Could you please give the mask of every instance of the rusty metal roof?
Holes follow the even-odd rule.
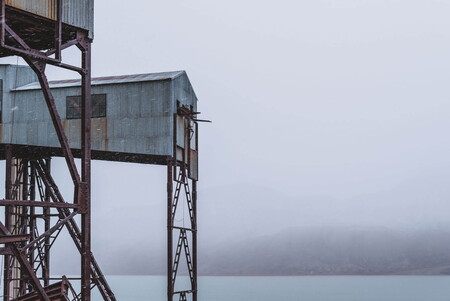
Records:
[[[185,73],[185,71],[174,71],[172,72],[151,73],[145,74],[126,75],[120,76],[113,76],[92,78],[91,84],[92,86],[101,85],[105,85],[127,83],[140,82],[151,81],[172,80]],[[81,82],[78,78],[73,80],[69,80],[49,81],[50,88],[61,88],[81,86]],[[36,82],[21,86],[11,91],[37,90],[41,89],[39,82]]]

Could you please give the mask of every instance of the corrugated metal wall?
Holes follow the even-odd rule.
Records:
[[[173,152],[173,115],[176,111],[176,100],[185,105],[191,105],[196,108],[196,98],[185,73],[173,80],[127,83],[97,86],[92,87],[92,94],[107,94],[107,118],[92,118],[92,150],[149,155],[171,156]],[[12,92],[9,101],[5,101],[4,107],[2,143],[6,143],[52,147],[59,147],[57,137],[40,89]],[[58,111],[63,120],[65,130],[72,148],[80,148],[80,120],[74,119],[65,119],[66,113],[66,97],[80,95],[80,87],[52,89],[55,98]]]
[[[63,0],[63,22],[73,26],[85,29],[89,31],[89,36],[93,39],[94,27],[94,0]]]
[[[29,12],[35,14],[51,19],[56,19],[56,0],[6,0],[6,5],[18,8]]]
[[[91,38],[93,38],[94,7],[94,0],[62,0],[63,8],[63,22],[70,25],[88,30]],[[56,18],[56,0],[6,0],[6,5],[12,6],[40,16],[55,20]]]
[[[2,83],[1,91],[2,89],[2,100],[1,104],[2,118],[10,113],[15,107],[11,105],[12,95],[11,90],[19,86],[25,85],[29,83],[36,82],[37,78],[33,70],[27,66],[5,65],[0,65],[0,77],[2,80],[1,85]],[[3,136],[3,123],[1,128],[2,128],[0,137]],[[7,114],[5,110],[9,110]],[[3,137],[1,137],[1,141],[3,141]]]

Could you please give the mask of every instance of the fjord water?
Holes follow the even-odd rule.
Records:
[[[331,301],[450,301],[450,276],[298,276],[293,277],[199,277],[199,301]],[[109,276],[108,279],[118,299],[126,301],[166,300],[165,290],[166,286],[166,278],[161,276]],[[186,278],[180,277],[180,282],[186,282]],[[102,298],[94,298],[95,301],[100,301]]]

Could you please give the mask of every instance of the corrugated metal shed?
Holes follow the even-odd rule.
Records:
[[[111,160],[137,162],[165,163],[165,157],[173,155],[174,145],[174,115],[177,110],[177,103],[192,108],[195,112],[197,99],[186,73],[182,71],[133,75],[93,78],[92,95],[106,95],[106,113],[104,117],[92,118],[92,140],[93,158]],[[56,151],[59,145],[39,84],[35,82],[35,78],[31,78],[28,83],[22,82],[20,86],[4,87],[2,110],[2,132],[1,143],[35,147],[41,147],[43,151]],[[81,95],[79,80],[67,80],[65,81],[54,81],[50,83],[59,113],[61,117],[71,148],[80,149],[80,119],[67,118],[68,110],[68,97]],[[0,76],[4,77],[4,82],[14,82],[14,72],[9,71],[13,66],[0,66]],[[31,72],[27,66],[23,69]]]
[[[89,36],[93,39],[94,9],[94,0],[62,0],[62,22],[76,27],[84,29],[89,31]],[[6,0],[6,5],[49,19],[56,20],[56,0]]]

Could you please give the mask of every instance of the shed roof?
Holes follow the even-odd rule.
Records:
[[[137,82],[154,81],[171,80],[185,74],[185,71],[175,71],[171,72],[165,72],[155,73],[139,74],[131,75],[113,76],[92,78],[91,84],[92,86],[101,85],[128,83]],[[81,86],[81,79],[75,79],[71,80],[49,81],[50,88],[61,88]],[[13,91],[40,90],[41,88],[39,81],[22,86],[18,87],[12,90]]]

